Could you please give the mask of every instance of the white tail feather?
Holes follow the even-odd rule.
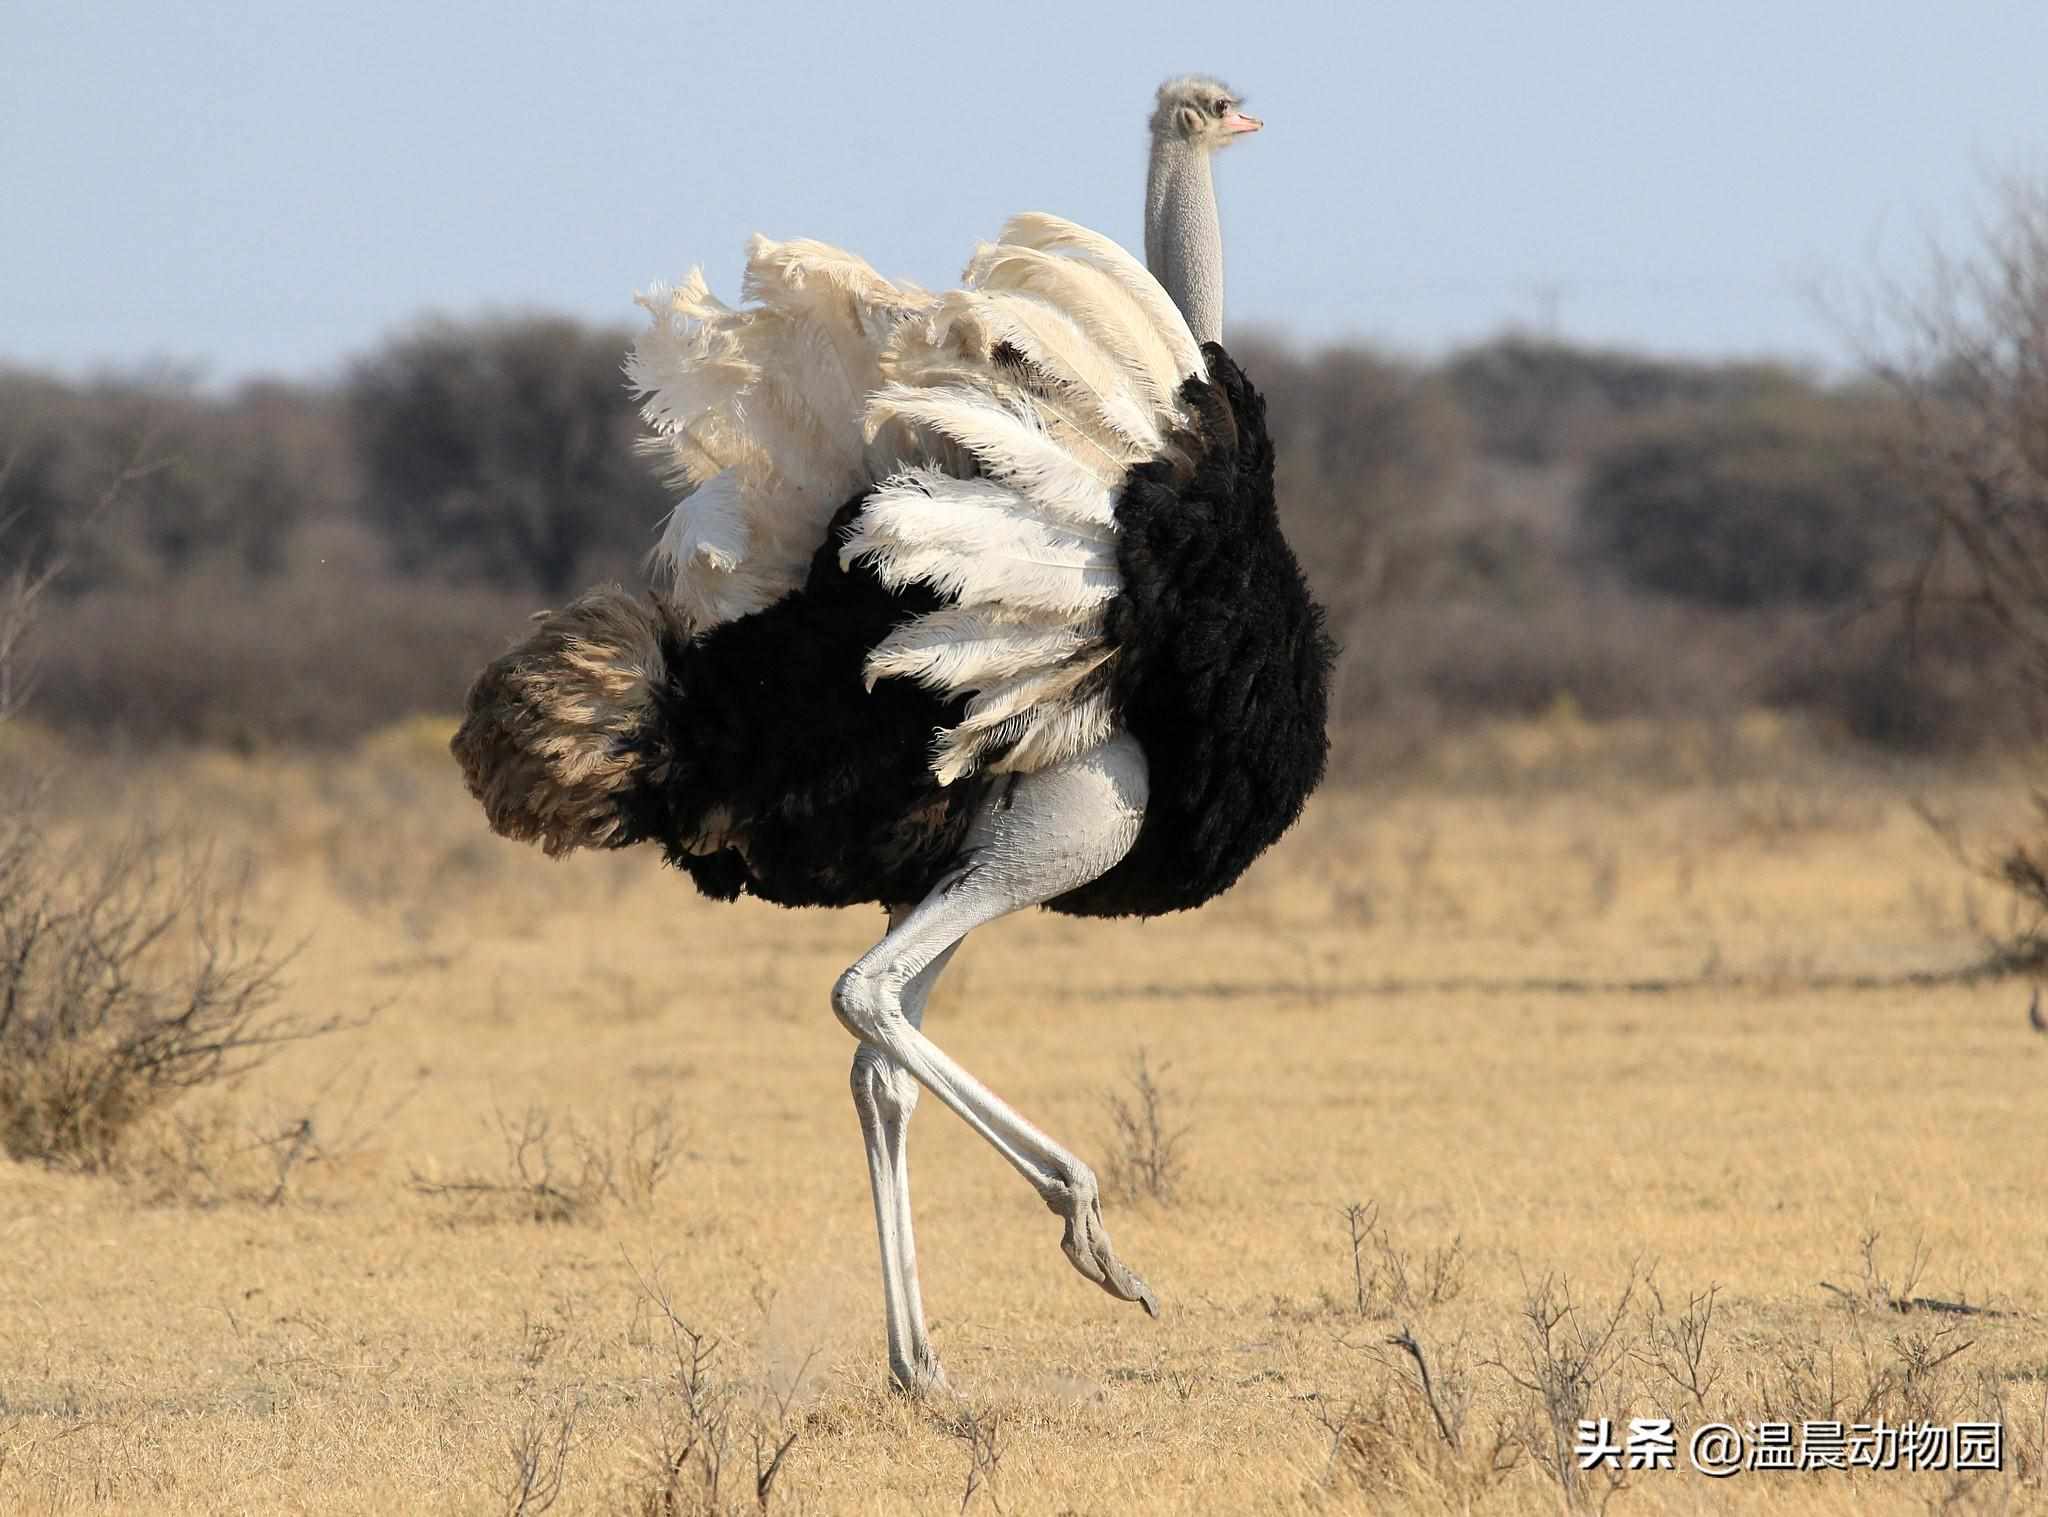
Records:
[[[985,245],[968,266],[967,277],[972,287],[1033,294],[1064,310],[1094,342],[1113,355],[1130,380],[1137,385],[1148,409],[1169,415],[1174,411],[1180,378],[1171,348],[1106,273],[1078,260],[1015,245]]]
[[[920,390],[892,383],[869,400],[870,419],[902,419],[955,442],[968,451],[987,474],[1025,494],[1046,511],[1077,522],[1107,525],[1113,522],[1113,499],[1102,481],[1043,431],[1032,411],[1016,414],[988,395],[958,386]]]
[[[894,590],[920,582],[964,605],[999,605],[1030,613],[1086,616],[1112,600],[1120,587],[1113,560],[1105,564],[1090,564],[1085,553],[1076,552],[1067,563],[1028,554],[996,551],[969,554],[947,547],[875,543],[863,538],[855,539],[860,556],[870,556],[879,579]]]
[[[1105,691],[1040,703],[1023,716],[1011,719],[1011,731],[1004,734],[1011,745],[985,763],[992,773],[1031,772],[1096,747],[1114,734],[1114,710]],[[935,769],[965,763],[964,773],[979,767],[995,743],[991,735],[978,739],[965,734],[943,746]]]
[[[1075,223],[1044,213],[1023,213],[1011,218],[999,235],[999,241],[1041,250],[1069,253],[1110,276],[1145,313],[1152,327],[1169,345],[1179,378],[1208,376],[1199,345],[1180,310],[1164,289],[1142,264],[1111,239]]]
[[[975,693],[994,681],[1059,664],[1101,636],[1099,621],[1017,621],[984,608],[940,610],[902,625],[872,651],[865,668],[869,689],[882,677],[909,677],[933,687]]]
[[[999,486],[981,491],[978,504],[962,491],[941,489],[943,484],[989,485],[988,481],[955,481],[927,475],[899,476],[870,497],[842,557],[843,563],[858,553],[861,538],[900,547],[1003,556],[1074,570],[1113,560],[1111,540],[1098,530],[1074,528],[1030,511],[1028,501]]]
[[[757,610],[801,585],[833,515],[846,500],[868,493],[839,557],[865,562],[886,586],[928,585],[949,604],[899,625],[868,654],[866,679],[907,678],[969,698],[960,724],[941,734],[931,762],[941,784],[981,771],[1038,769],[1107,739],[1113,726],[1103,612],[1120,589],[1114,504],[1132,467],[1174,446],[1183,380],[1206,373],[1199,348],[1169,297],[1133,257],[1096,233],[1047,215],[1019,216],[969,263],[962,289],[940,297],[885,279],[860,258],[817,241],[751,242],[740,307],[717,301],[699,273],[640,298],[653,319],[627,364],[670,478],[687,493],[668,517],[654,554],[677,608],[696,629]]]
[[[1063,312],[1039,296],[1018,292],[955,291],[943,298],[933,322],[934,341],[944,345],[960,331],[985,352],[1006,344],[1036,371],[1037,377],[1051,386],[1065,409],[1092,420],[1096,428],[1121,445],[1117,455],[1126,463],[1157,453],[1162,441],[1155,417],[1134,392],[1117,361]]]
[[[713,477],[672,508],[652,557],[674,577],[698,562],[719,572],[732,573],[747,556],[748,530],[740,510],[741,494],[738,478],[732,470]]]
[[[994,683],[971,701],[960,729],[967,734],[987,732],[1036,705],[1060,698],[1095,672],[1111,655],[1111,649],[1099,646],[1084,651],[1051,668],[1028,671]]]
[[[1005,750],[993,766],[999,770],[1028,770],[1084,750],[1110,735],[1108,702],[1098,696],[1074,698],[1112,655],[1111,649],[1099,646],[1076,655],[1051,668],[1031,670],[994,683],[970,701],[964,719],[944,735],[934,770],[944,784],[981,766],[992,750]]]

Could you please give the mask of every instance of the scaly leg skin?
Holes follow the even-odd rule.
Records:
[[[910,1107],[897,1085],[904,1070],[959,1115],[1029,1180],[1050,1209],[1065,1221],[1062,1249],[1076,1270],[1119,1299],[1138,1302],[1156,1317],[1158,1305],[1147,1285],[1118,1259],[1101,1217],[1098,1182],[1090,1168],[1014,1110],[921,1033],[923,999],[952,949],[975,926],[1074,889],[1113,867],[1130,849],[1140,828],[1147,794],[1147,765],[1135,740],[1123,735],[1062,765],[1017,778],[993,795],[971,827],[959,867],[916,907],[895,917],[885,938],[841,977],[832,995],[836,1014],[880,1063],[855,1060],[855,1087],[875,1190],[890,1326],[892,1372],[899,1385],[914,1389],[936,1363],[924,1341],[910,1243],[907,1172],[900,1143]]]
[[[943,1370],[929,1343],[919,1289],[909,1196],[907,1127],[919,1095],[915,1078],[881,1051],[863,1043],[855,1055],[851,1075],[852,1094],[862,1130],[873,1194],[884,1284],[889,1363],[896,1388],[914,1394],[946,1388]],[[920,1026],[929,991],[953,953],[950,946],[908,984],[902,998],[903,1016],[914,1027]],[[892,927],[907,915],[909,908],[891,912]]]

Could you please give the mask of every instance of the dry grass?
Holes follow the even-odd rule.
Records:
[[[1565,715],[1476,737],[1374,794],[1335,795],[1225,903],[1140,927],[1024,915],[978,934],[938,990],[927,1027],[965,1063],[1100,1166],[1106,1089],[1126,1092],[1134,1048],[1174,1071],[1159,1133],[1186,1128],[1172,1204],[1111,1207],[1117,1244],[1167,1304],[1156,1324],[1076,1279],[1030,1190],[933,1101],[916,1122],[918,1234],[933,1335],[961,1399],[920,1404],[886,1393],[871,1207],[828,985],[879,930],[879,916],[709,907],[647,857],[545,860],[488,839],[428,725],[386,734],[350,760],[165,759],[120,790],[256,859],[245,911],[297,955],[291,983],[381,1014],[149,1122],[110,1178],[0,1162],[0,1511],[700,1512],[870,1513],[1383,1512],[2029,1511],[2042,1503],[2048,1360],[2039,1116],[2048,1042],[2028,1027],[2024,982],[1915,979],[1979,957],[2000,904],[1914,813],[1917,797],[1993,848],[2028,819],[2026,785],[1990,775],[1876,774],[1820,759],[1768,723],[1720,735],[1590,727]],[[1576,1417],[2005,1419],[2004,1474],[1578,1472],[1568,1450]],[[82,760],[46,822],[60,843],[98,837],[112,774]],[[533,1179],[582,1201],[557,1217]],[[667,1138],[634,1118],[675,1103]]]

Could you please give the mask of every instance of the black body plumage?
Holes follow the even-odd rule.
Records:
[[[908,680],[885,680],[867,690],[862,669],[868,651],[904,619],[937,608],[938,596],[919,585],[892,592],[862,563],[842,570],[838,552],[865,496],[844,504],[812,561],[804,587],[760,611],[719,625],[689,642],[666,633],[663,650],[669,672],[643,730],[645,780],[620,800],[628,824],[620,842],[655,839],[706,895],[722,900],[744,892],[787,907],[911,902],[927,894],[956,855],[987,782],[976,779],[941,788],[932,777],[929,760],[932,732],[959,720],[962,706]],[[707,832],[744,833],[744,847],[695,852]]]
[[[1112,679],[1121,725],[1138,740],[1148,760],[1151,790],[1140,835],[1126,859],[1091,883],[1048,904],[1055,910],[1084,916],[1154,915],[1198,906],[1233,885],[1253,860],[1293,825],[1326,770],[1328,677],[1337,651],[1276,514],[1273,449],[1265,427],[1263,399],[1220,345],[1206,344],[1210,381],[1188,380],[1181,393],[1197,427],[1182,443],[1194,461],[1191,473],[1163,459],[1134,468],[1116,504],[1121,592],[1110,608],[1108,630],[1117,647]]]
[[[1262,398],[1219,345],[1205,347],[1211,378],[1188,380],[1181,395],[1195,423],[1171,454],[1133,469],[1115,505],[1121,590],[1108,612],[1112,694],[1121,722],[1148,756],[1150,792],[1142,831],[1127,858],[1092,883],[1046,904],[1077,916],[1153,915],[1197,906],[1228,888],[1296,819],[1325,771],[1328,676],[1335,649],[1278,521]],[[975,808],[997,776],[939,786],[929,769],[934,732],[960,720],[962,705],[901,677],[864,687],[865,656],[895,626],[940,604],[928,588],[887,589],[863,562],[842,569],[838,556],[860,498],[842,508],[800,591],[687,642],[664,633],[667,673],[636,742],[646,757],[618,806],[625,823],[617,842],[657,839],[706,894],[726,900],[743,891],[783,905],[905,904],[922,898],[954,864]],[[743,836],[742,846],[705,848],[719,834]]]

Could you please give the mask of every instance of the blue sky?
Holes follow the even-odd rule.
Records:
[[[1,359],[67,368],[171,359],[226,381],[259,371],[318,376],[421,313],[538,308],[633,322],[632,290],[698,262],[730,297],[748,233],[817,236],[858,249],[886,272],[942,284],[1012,210],[1053,209],[1138,244],[1146,109],[1159,78],[1188,68],[1216,72],[1242,90],[1269,128],[1221,162],[1231,325],[1273,327],[1307,343],[1359,336],[1424,354],[1518,323],[1660,351],[1835,358],[1844,350],[1809,287],[1853,292],[1911,268],[1931,236],[1966,242],[1988,169],[2048,164],[2048,5],[2039,0],[1747,0],[1301,6],[1186,0],[1140,7],[961,1],[830,8],[634,4],[228,3],[12,0],[0,9]]]

